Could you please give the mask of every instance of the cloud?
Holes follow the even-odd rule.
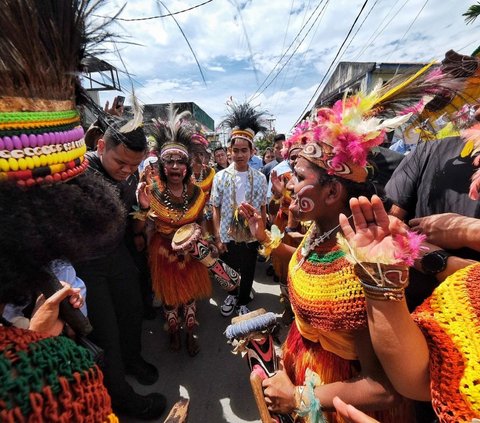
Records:
[[[290,129],[308,103],[331,64],[363,3],[363,0],[334,0],[319,14],[326,2],[315,10],[316,4],[305,0],[279,1],[273,3],[269,0],[237,1],[240,11],[229,1],[215,1],[175,16],[195,52],[207,82],[205,86],[192,53],[173,19],[169,17],[151,20],[123,22],[114,29],[140,45],[120,44],[122,58],[129,72],[133,75],[137,93],[144,102],[194,101],[218,123],[225,116],[225,100],[231,96],[242,102],[269,85],[255,100],[275,116],[276,130],[285,132]],[[471,4],[471,0],[457,0],[453,2],[428,2],[421,12],[426,0],[411,0],[407,2],[376,2],[368,5],[352,32],[353,40],[348,42],[337,60],[371,62],[427,62],[433,59],[441,59],[446,51],[451,48],[470,54],[477,46],[476,24],[466,26],[462,15]],[[165,13],[153,1],[129,0],[121,18],[141,18]],[[173,0],[168,2],[169,11],[174,12],[189,8],[198,3],[194,0]],[[122,69],[122,64],[112,51],[105,59]],[[110,16],[121,6],[118,0],[103,13]],[[122,86],[128,90],[131,82],[122,77]],[[102,99],[111,97],[115,93],[102,93]],[[258,89],[278,63],[270,78]],[[282,72],[272,80],[282,66]]]

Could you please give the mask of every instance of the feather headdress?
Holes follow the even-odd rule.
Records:
[[[153,120],[152,134],[155,139],[156,144],[155,149],[161,160],[170,154],[179,154],[188,158],[193,130],[190,122],[191,114],[189,111],[178,112],[178,109],[175,109],[172,103],[167,108],[167,116],[163,119],[158,118]]]
[[[0,130],[0,180],[15,180],[21,185],[32,185],[67,180],[82,172],[88,163],[83,159],[86,149],[79,114],[75,107],[79,86],[77,73],[81,70],[81,62],[88,47],[93,47],[111,36],[104,28],[107,23],[103,22],[96,27],[91,26],[88,19],[101,2],[86,0],[4,0],[0,9],[0,25],[2,32],[0,39]]]
[[[265,125],[265,111],[258,110],[248,103],[238,104],[231,98],[227,103],[228,114],[225,118],[222,123],[228,126],[231,130],[231,134],[230,139],[240,138],[245,140],[252,144],[255,135],[259,132],[266,131],[267,129]]]
[[[302,152],[301,156],[323,168],[329,173],[356,182],[364,182],[369,178],[368,154],[372,148],[384,142],[386,133],[394,130],[420,114],[430,106],[432,101],[450,97],[461,84],[460,79],[449,73],[432,68],[433,64],[429,64],[413,74],[395,78],[383,86],[377,86],[368,94],[360,92],[337,101],[331,108],[317,108],[309,119],[299,124],[294,136],[299,137],[305,136],[309,141]]]

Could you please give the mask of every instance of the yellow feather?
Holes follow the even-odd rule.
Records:
[[[432,61],[432,62],[422,68],[417,72],[409,78],[402,83],[388,91],[375,101],[374,105],[381,103],[396,94],[404,88],[410,84],[416,79],[427,71],[435,62]]]

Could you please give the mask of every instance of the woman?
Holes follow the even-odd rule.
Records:
[[[265,150],[262,157],[263,166],[273,161],[275,158],[272,148],[269,147],[265,149]]]
[[[200,350],[193,330],[197,324],[196,317],[196,300],[207,298],[211,295],[211,284],[207,268],[189,256],[178,255],[172,249],[171,243],[176,230],[189,223],[202,223],[205,196],[201,188],[194,184],[191,178],[192,174],[189,151],[191,132],[180,122],[187,114],[173,115],[168,122],[157,122],[154,135],[156,139],[159,158],[159,177],[152,178],[147,185],[141,185],[139,192],[139,201],[144,213],[154,220],[155,229],[149,244],[149,257],[153,289],[156,297],[162,301],[167,322],[171,349],[177,351],[181,348],[180,333],[179,309],[183,307],[186,334],[187,352],[194,357]]]
[[[295,317],[283,349],[283,370],[263,382],[265,398],[269,410],[275,413],[295,413],[301,418],[309,415],[311,419],[325,411],[330,421],[342,421],[341,417],[329,412],[334,410],[333,398],[337,396],[359,408],[372,411],[381,422],[408,421],[408,407],[396,393],[387,378],[373,350],[368,330],[364,295],[361,286],[345,256],[336,244],[335,234],[339,229],[339,213],[350,215],[348,200],[357,193],[371,194],[372,185],[368,183],[369,174],[366,159],[369,149],[383,141],[385,130],[366,124],[358,105],[362,103],[360,98],[354,97],[336,103],[332,109],[319,109],[312,120],[301,124],[303,132],[311,132],[311,140],[300,153],[295,165],[296,183],[294,187],[294,199],[290,209],[300,221],[314,221],[298,249],[283,244],[264,229],[258,212],[247,204],[242,204],[242,213],[248,219],[251,230],[263,245],[263,252],[290,258],[288,278],[290,299]]]
[[[480,340],[479,324],[480,306],[478,291],[478,281],[480,277],[480,263],[473,264],[452,274],[434,290],[431,296],[410,315],[406,304],[404,292],[408,282],[408,277],[398,280],[387,279],[390,271],[401,269],[407,274],[408,265],[412,264],[398,257],[398,253],[405,245],[412,244],[411,237],[398,221],[389,219],[379,198],[375,196],[370,200],[362,197],[350,201],[355,230],[343,215],[340,220],[351,255],[363,285],[367,302],[369,324],[373,345],[386,372],[395,388],[405,396],[422,401],[431,400],[440,422],[469,422],[480,417],[480,389],[478,384]],[[370,269],[372,262],[381,273],[371,272],[369,276],[362,269]],[[389,286],[379,283],[380,278],[390,280]]]

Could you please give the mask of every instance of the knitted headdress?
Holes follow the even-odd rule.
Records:
[[[26,297],[35,298],[41,288],[54,278],[47,266],[55,259],[86,260],[93,249],[102,249],[122,222],[124,214],[118,195],[103,179],[82,173],[86,166],[83,133],[76,107],[76,96],[80,90],[76,76],[88,41],[101,41],[107,36],[103,24],[97,32],[87,25],[86,19],[99,3],[86,0],[4,0],[0,6],[1,48],[0,63],[0,225],[2,232],[0,243],[0,304],[21,303]],[[112,413],[110,398],[102,382],[103,376],[87,351],[65,337],[51,338],[36,333],[1,325],[0,330],[0,378],[3,382],[0,391],[0,421],[81,421],[89,418],[95,421],[119,421]]]
[[[155,149],[160,159],[163,160],[167,159],[169,156],[178,155],[188,161],[190,147],[192,142],[192,125],[190,124],[191,114],[188,110],[178,113],[178,110],[174,108],[173,104],[170,104],[167,109],[167,116],[162,119],[158,118],[153,120],[152,134],[155,140]]]
[[[367,157],[370,150],[384,142],[386,133],[394,130],[422,112],[430,101],[438,94],[452,91],[452,82],[454,78],[447,74],[439,74],[436,70],[428,72],[432,64],[424,67],[414,74],[394,79],[384,86],[378,86],[368,94],[362,92],[345,97],[337,102],[330,108],[319,108],[313,111],[311,117],[298,125],[294,137],[305,138],[308,142],[301,154],[301,156],[332,174],[358,183],[366,182],[371,175]]]
[[[100,42],[109,35],[102,29],[88,27],[85,18],[98,3],[92,6],[88,0],[57,2],[49,1],[43,2],[6,0],[0,9],[0,24],[2,28],[0,68],[0,180],[16,180],[21,185],[33,185],[67,180],[84,171],[87,164],[84,160],[85,146],[79,113],[74,105],[78,86],[77,74],[81,69],[80,64],[88,44]]]
[[[248,103],[238,104],[232,100],[227,101],[228,116],[223,120],[223,124],[225,124],[231,129],[230,142],[235,139],[242,139],[247,141],[253,146],[253,140],[256,134],[267,129],[264,124],[265,112],[258,110]]]

